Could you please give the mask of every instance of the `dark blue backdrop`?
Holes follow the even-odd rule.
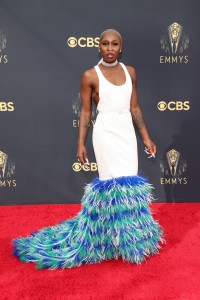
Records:
[[[91,171],[81,170],[76,160],[76,147],[78,127],[78,115],[80,111],[79,92],[81,75],[84,70],[93,67],[99,60],[98,47],[98,35],[107,28],[116,28],[123,36],[123,45],[121,61],[136,68],[138,83],[138,98],[150,133],[158,148],[156,159],[147,159],[140,137],[138,135],[139,157],[139,169],[155,187],[155,192],[158,202],[190,202],[199,201],[199,186],[198,182],[199,166],[199,143],[198,136],[199,120],[198,116],[199,106],[199,31],[200,25],[198,1],[140,1],[127,0],[119,2],[112,0],[98,2],[87,0],[82,2],[45,0],[41,1],[10,0],[4,1],[0,0],[0,126],[1,130],[0,143],[0,200],[2,205],[41,203],[80,203],[84,185],[97,176],[95,160],[91,141],[92,125],[95,120],[95,109],[94,109],[90,128],[86,143],[91,163]]]

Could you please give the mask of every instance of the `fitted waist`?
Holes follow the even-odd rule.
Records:
[[[121,109],[123,110],[112,111],[108,110],[110,111],[102,110],[97,110],[97,113],[100,114],[117,114],[130,113],[130,110],[128,109]]]

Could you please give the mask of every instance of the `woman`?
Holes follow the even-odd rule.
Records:
[[[136,74],[134,69],[116,61],[122,49],[122,42],[121,35],[115,29],[108,29],[100,35],[99,49],[102,59],[99,64],[83,73],[81,83],[81,95],[82,107],[80,117],[77,156],[78,160],[87,168],[89,162],[86,149],[84,145],[85,138],[90,121],[93,98],[97,106],[98,113],[93,132],[93,144],[100,178],[94,180],[86,186],[85,192],[81,201],[82,209],[74,218],[67,220],[55,226],[47,227],[24,238],[20,238],[13,241],[15,255],[25,262],[35,262],[38,268],[69,268],[86,264],[96,263],[113,258],[117,259],[121,257],[125,261],[138,264],[143,262],[147,256],[157,253],[160,247],[159,242],[165,243],[161,226],[153,219],[148,204],[154,199],[151,193],[152,187],[146,179],[137,175],[138,171],[137,143],[132,120],[134,121],[142,137],[147,153],[154,157],[156,153],[156,146],[149,137],[137,99],[136,88]]]

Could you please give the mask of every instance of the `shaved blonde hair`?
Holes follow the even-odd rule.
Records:
[[[102,39],[103,35],[110,32],[115,34],[119,36],[118,37],[120,38],[120,40],[122,44],[122,39],[121,35],[117,30],[113,29],[107,29],[103,31],[100,35],[100,41]]]

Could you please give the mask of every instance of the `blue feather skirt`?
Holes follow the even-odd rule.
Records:
[[[120,257],[125,261],[136,264],[140,264],[149,256],[153,254],[158,254],[162,244],[166,242],[163,229],[156,220],[154,220],[148,204],[154,201],[152,190],[152,185],[148,183],[145,178],[138,176],[128,176],[104,180],[95,179],[85,186],[84,194],[81,200],[82,207],[80,212],[74,217],[56,225],[47,227],[32,233],[27,237],[21,237],[13,240],[13,254],[17,256],[22,262],[34,262],[38,269],[49,268],[47,269],[65,268],[69,268],[88,264],[99,263],[104,260],[117,259]]]

